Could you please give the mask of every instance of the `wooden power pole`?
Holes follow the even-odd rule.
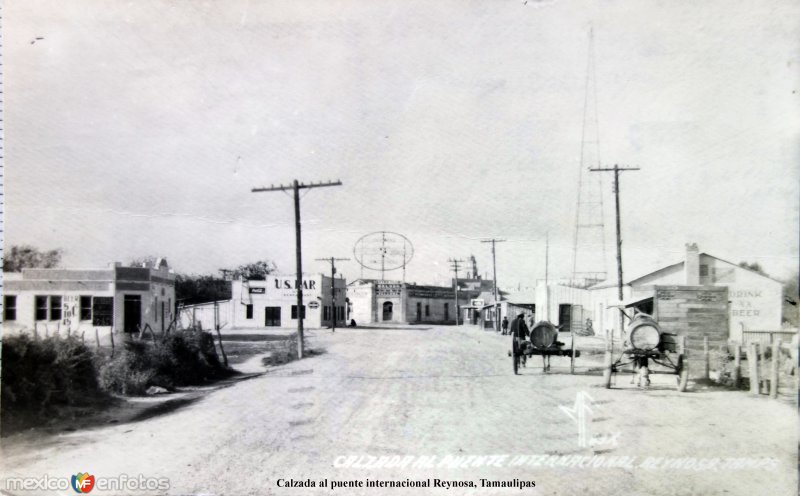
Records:
[[[500,307],[499,292],[497,283],[496,260],[496,251],[495,247],[496,243],[505,241],[504,239],[493,239],[482,240],[481,243],[491,243],[492,245],[493,280],[495,307],[495,331],[500,333]]]
[[[330,262],[331,266],[331,310],[332,332],[335,332],[336,316],[336,304],[335,281],[335,276],[336,272],[335,263],[337,261],[349,261],[349,258],[340,258],[330,257],[328,258],[317,258],[316,261],[323,261]]]
[[[321,183],[323,182],[305,184],[294,180],[292,184],[286,186],[282,185],[258,188],[252,188],[251,192],[256,193],[261,192],[284,191],[292,190],[293,192],[295,219],[296,243],[296,279],[297,301],[297,325],[298,347],[298,358],[304,358],[304,335],[303,318],[304,320],[303,302],[301,232],[300,207],[300,201],[299,190],[304,189],[333,186],[342,186],[341,181]]]
[[[464,260],[452,258],[448,260],[450,262],[452,270],[454,270],[455,276],[454,283],[455,305],[456,326],[460,325],[459,324],[459,316],[458,293],[458,274],[459,264],[464,262]]]
[[[617,265],[618,289],[618,297],[621,304],[623,298],[623,279],[622,256],[621,222],[620,209],[620,195],[619,176],[622,171],[637,171],[641,169],[637,167],[619,167],[616,163],[613,168],[591,168],[590,171],[599,172],[614,172],[614,188],[615,198],[616,220]],[[620,306],[620,333],[624,328],[624,312]]]

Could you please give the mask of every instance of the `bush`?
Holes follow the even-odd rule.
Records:
[[[126,395],[142,395],[151,386],[160,386],[168,389],[180,386],[196,385],[208,380],[230,375],[231,371],[222,366],[217,355],[213,338],[209,333],[196,330],[183,330],[174,332],[155,343],[147,341],[134,341],[126,342],[123,351],[101,365],[99,373],[101,387],[109,391]]]
[[[2,346],[2,420],[4,426],[22,421],[34,422],[53,415],[58,406],[84,406],[104,401],[108,399],[101,389],[97,379],[94,353],[76,337],[61,338],[57,335],[40,340],[24,335],[5,337]]]

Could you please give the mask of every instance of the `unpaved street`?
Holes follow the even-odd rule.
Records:
[[[568,359],[553,358],[551,374],[543,375],[536,361],[515,377],[507,354],[508,337],[470,327],[431,327],[396,329],[353,329],[309,331],[309,343],[323,353],[214,392],[177,411],[134,423],[102,427],[43,439],[13,438],[3,446],[2,476],[63,477],[85,470],[99,477],[124,474],[169,477],[171,494],[497,494],[743,494],[796,494],[797,415],[792,406],[739,392],[695,387],[683,395],[675,391],[673,377],[659,377],[650,391],[633,390],[625,376],[616,380],[621,389],[604,390],[598,373],[586,373],[591,357],[578,359],[578,375],[568,375]],[[425,480],[472,481],[478,489],[279,488],[279,479],[310,480],[316,481]],[[535,489],[480,488],[480,479],[535,481]],[[693,457],[681,467],[663,465],[671,459]],[[580,416],[574,408],[579,397],[587,407]],[[591,463],[619,463],[620,467],[593,467]],[[579,446],[579,426],[585,426],[583,439],[587,446]]]

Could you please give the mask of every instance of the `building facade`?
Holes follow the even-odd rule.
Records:
[[[187,326],[198,325],[205,329],[213,329],[217,322],[225,329],[286,328],[296,328],[298,317],[303,318],[305,326],[310,328],[329,327],[335,317],[337,326],[344,326],[347,322],[346,280],[341,278],[332,279],[324,275],[316,275],[306,275],[302,278],[303,292],[303,305],[298,311],[296,279],[294,275],[268,275],[266,280],[243,280],[239,279],[231,281],[231,290],[232,298],[228,300],[185,306],[181,308],[181,324]]]
[[[148,327],[156,332],[164,332],[175,320],[175,278],[165,259],[161,259],[152,267],[123,267],[118,262],[106,269],[23,269],[21,273],[4,273],[3,318],[4,331],[10,333],[35,332],[42,336],[56,332],[84,334],[88,338],[93,338],[97,334],[104,344],[111,340],[110,334],[132,334]]]
[[[359,325],[373,323],[420,323],[455,324],[459,309],[468,306],[471,299],[477,296],[477,290],[460,290],[457,306],[454,287],[449,287],[413,284],[400,281],[359,279],[347,286],[350,317]]]
[[[686,288],[727,288],[728,317],[725,322],[728,329],[728,339],[741,342],[743,330],[780,330],[783,295],[782,284],[774,279],[705,253],[700,253],[696,244],[687,244],[685,260],[662,268],[632,280],[623,285],[623,298],[620,302],[616,281],[608,281],[586,289],[561,285],[541,285],[536,288],[536,308],[541,310],[542,318],[558,324],[561,330],[570,329],[562,324],[570,323],[579,332],[583,331],[578,326],[591,324],[594,333],[602,335],[607,332],[613,332],[616,337],[621,334],[620,306],[632,301],[643,302],[640,309],[654,311],[646,302],[655,296],[658,286],[678,286]]]

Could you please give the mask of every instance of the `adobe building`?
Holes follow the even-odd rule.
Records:
[[[21,273],[4,273],[3,320],[3,330],[11,334],[36,331],[40,336],[56,333],[85,333],[86,339],[94,339],[96,329],[104,345],[110,342],[110,334],[133,334],[148,326],[156,332],[164,332],[175,319],[175,277],[165,259],[159,259],[153,267],[122,267],[119,262],[105,269],[23,269]]]
[[[422,323],[455,324],[459,310],[456,306],[454,287],[423,285],[387,280],[359,279],[347,286],[347,297],[349,302],[350,316],[359,325],[374,323]],[[458,303],[459,308],[468,307],[471,300],[479,294],[476,290],[460,289]]]
[[[298,312],[297,299],[296,276],[292,275],[268,275],[265,280],[246,280],[238,279],[231,281],[232,299],[181,307],[181,324],[186,327],[200,325],[204,329],[213,329],[217,321],[225,331],[233,329],[284,328],[296,328],[298,316],[304,319],[304,326],[311,328],[330,327],[335,316],[337,326],[342,327],[347,323],[346,280],[342,278],[333,279],[321,274],[303,276],[303,305]],[[330,292],[332,283],[334,292]]]

